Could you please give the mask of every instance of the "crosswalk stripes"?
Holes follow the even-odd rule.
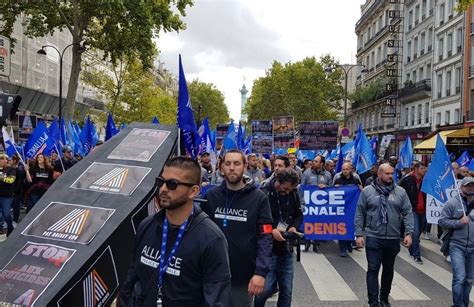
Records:
[[[301,263],[295,263],[295,274],[293,292],[293,306],[367,306],[367,297],[365,275],[367,264],[365,250],[355,251],[345,258],[339,257],[337,243],[331,241],[321,245],[322,255],[311,252],[301,254]],[[451,302],[451,287],[452,275],[439,250],[439,245],[430,241],[422,240],[422,247],[426,249],[423,255],[424,265],[415,264],[406,248],[402,247],[396,261],[395,271],[390,298],[393,306],[449,306]],[[276,306],[278,295],[274,295],[268,302],[268,306]]]
[[[340,301],[353,300],[358,300],[357,296],[346,283],[334,267],[330,263],[323,254],[307,254],[305,253],[301,255],[301,263],[310,279],[315,290],[318,296],[321,301],[327,301],[336,300]]]
[[[391,290],[390,297],[395,300],[429,300],[429,297],[419,290],[410,282],[405,278],[395,271]],[[366,272],[367,268],[367,263],[365,249],[354,252],[350,254],[351,258],[355,260],[359,266],[361,266]],[[381,274],[382,270],[380,270],[379,275],[379,279]]]

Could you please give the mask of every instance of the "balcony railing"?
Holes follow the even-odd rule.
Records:
[[[418,19],[416,20],[415,21],[415,26],[418,25],[419,21]]]
[[[426,50],[422,49],[420,51],[420,56],[424,55],[425,51]]]
[[[470,27],[470,33],[471,35],[474,34],[474,22],[471,22]]]
[[[429,11],[429,14],[430,16],[433,15],[433,11],[434,11],[432,7]]]
[[[428,47],[428,51],[429,53],[432,49],[432,45],[429,45]]]
[[[429,94],[431,90],[431,79],[426,79],[407,85],[403,88],[399,90],[399,98],[411,96],[416,94],[429,95]]]
[[[447,55],[448,53],[448,57],[452,56],[452,50],[448,50]]]
[[[474,77],[474,66],[469,66],[469,78],[470,78]]]
[[[457,46],[457,53],[460,53],[462,50],[462,46]]]
[[[443,93],[439,92],[438,91],[437,96],[438,99],[441,98],[442,94]]]
[[[461,90],[460,86],[457,86],[455,90],[456,94],[459,94]]]
[[[415,61],[416,58],[417,59],[418,56],[417,53],[414,53],[413,57]]]
[[[442,59],[443,61],[443,55],[442,54],[438,56],[440,57],[438,57],[440,62]]]
[[[408,64],[411,60],[411,57],[409,56],[407,56],[407,62]]]
[[[426,14],[423,14],[422,16],[422,20],[424,20],[426,18]]]
[[[450,89],[447,89],[446,92],[446,96],[448,96],[446,97],[451,96],[451,92]]]

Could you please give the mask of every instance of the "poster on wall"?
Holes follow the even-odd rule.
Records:
[[[331,150],[337,147],[338,127],[338,121],[308,121],[306,122],[299,122],[299,135],[300,141],[299,150]]]
[[[19,141],[27,141],[29,137],[30,137],[37,125],[37,117],[33,115],[18,115],[19,135]]]
[[[273,142],[273,151],[282,150],[286,150],[295,146],[295,139],[294,120],[294,116],[279,116],[272,118]]]
[[[272,120],[253,120],[251,130],[252,128],[252,153],[265,154],[271,154],[272,152],[273,145],[272,124]]]
[[[63,268],[68,261],[74,254],[77,250],[66,248],[61,246],[43,243],[27,242],[13,257],[0,272],[0,306],[32,306],[34,303],[48,287]]]

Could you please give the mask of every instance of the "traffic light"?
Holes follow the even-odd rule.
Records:
[[[13,120],[14,116],[15,116],[21,101],[21,96],[13,94],[4,93],[0,93],[0,125],[5,125],[6,121],[6,119]]]

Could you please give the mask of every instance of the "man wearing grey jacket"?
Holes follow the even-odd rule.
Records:
[[[400,228],[402,220],[405,225],[405,235],[403,245],[408,248],[411,244],[414,225],[411,203],[404,189],[394,184],[393,179],[394,168],[387,164],[383,164],[378,167],[377,178],[374,182],[363,189],[359,198],[356,210],[355,222],[356,242],[358,247],[366,246],[366,254],[368,265],[366,281],[367,281],[368,297],[370,306],[390,306],[388,300],[394,273],[394,264],[396,256],[400,250]],[[381,265],[383,267],[380,290],[379,289],[378,275]]]
[[[460,190],[461,194],[460,197],[454,197],[449,199],[444,206],[438,223],[443,229],[452,231],[451,238],[449,244],[449,251],[453,275],[452,286],[453,306],[469,306],[469,301],[472,284],[474,277],[474,210],[474,177],[466,177],[462,179]]]

